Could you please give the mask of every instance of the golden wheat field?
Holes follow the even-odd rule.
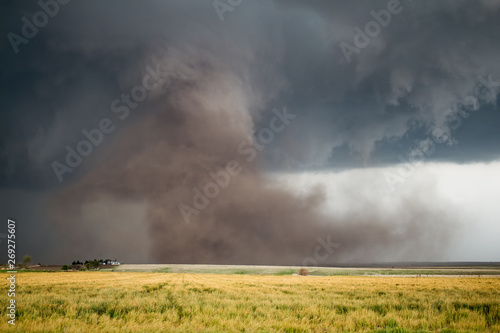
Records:
[[[0,331],[6,332],[273,332],[500,332],[500,278],[406,277],[371,277],[337,276],[328,277],[153,273],[103,272],[19,272],[17,276],[16,304],[18,309],[15,327],[7,323],[5,306],[1,307],[2,318]],[[7,304],[7,286],[3,284],[0,293],[0,304]]]

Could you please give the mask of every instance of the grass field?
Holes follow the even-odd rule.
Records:
[[[1,317],[0,332],[209,332],[466,332],[500,332],[500,278],[454,277],[379,277],[345,276],[318,277],[314,276],[245,275],[120,272],[18,272],[17,277],[17,318],[15,328],[8,324],[6,315],[7,293],[6,282],[0,289]]]
[[[490,264],[483,263],[482,265],[465,265],[441,266],[405,267],[401,265],[395,265],[394,268],[390,267],[308,267],[310,275],[319,276],[355,276],[364,275],[368,276],[389,275],[398,275],[417,276],[415,275],[471,276],[500,275],[500,266],[498,263]],[[213,265],[149,264],[142,265],[138,264],[131,265],[122,265],[105,270],[123,272],[140,272],[185,273],[233,274],[281,275],[290,275],[298,272],[300,267],[294,266],[269,266],[247,265]]]

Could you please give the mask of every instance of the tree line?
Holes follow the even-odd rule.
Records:
[[[110,265],[118,263],[117,259],[112,260],[110,259],[95,259],[91,260],[87,260],[84,262],[82,262],[78,260],[72,262],[72,267],[77,266],[80,268],[84,268],[81,266],[86,266],[84,267],[88,270],[92,269],[98,269],[100,266],[108,264]],[[66,270],[70,268],[67,266],[68,265],[64,265],[62,270]]]

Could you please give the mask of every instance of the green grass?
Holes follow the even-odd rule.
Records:
[[[273,274],[277,276],[290,275],[297,274],[298,270],[294,269],[285,269],[287,270],[282,270],[275,273]]]
[[[500,266],[497,265],[492,267],[461,267],[439,268],[350,268],[324,267],[307,267],[310,276],[359,276],[382,275],[461,275],[469,276],[488,275],[500,275]],[[245,266],[215,265],[191,265],[173,264],[171,265],[125,265],[115,268],[115,271],[130,272],[158,272],[181,273],[227,274],[244,274],[267,275],[288,275],[297,274],[301,267],[287,266],[253,266],[249,265]]]

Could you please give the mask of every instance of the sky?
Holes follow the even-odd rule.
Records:
[[[126,263],[168,263],[318,265],[406,261],[500,261],[500,206],[496,203],[500,195],[500,1],[320,1],[227,0],[205,1],[43,1],[1,1],[0,86],[0,218],[16,220],[17,258],[29,253],[35,263],[60,264],[95,258],[114,258]],[[6,227],[0,231],[1,260],[6,261]]]

